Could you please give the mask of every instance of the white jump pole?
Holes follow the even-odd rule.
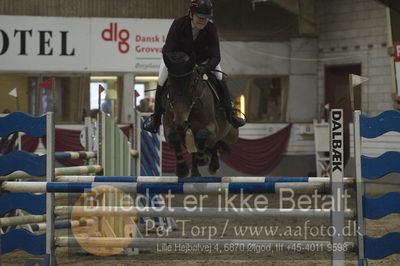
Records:
[[[306,218],[329,218],[332,212],[328,209],[306,209],[302,210],[298,209],[251,209],[253,210],[237,208],[216,208],[204,207],[191,210],[184,207],[168,207],[164,206],[160,207],[141,207],[127,206],[123,207],[113,206],[96,206],[92,207],[88,206],[58,206],[55,211],[57,215],[70,215],[72,212],[74,217],[112,216],[145,217],[201,217],[224,218],[236,218],[279,217]],[[354,218],[355,216],[354,212],[350,210],[345,212],[345,214],[348,219]]]

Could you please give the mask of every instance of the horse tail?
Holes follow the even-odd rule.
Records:
[[[226,143],[223,141],[221,140],[216,143],[216,148],[218,151],[218,152],[222,154],[223,153],[230,153],[232,150],[230,146]]]

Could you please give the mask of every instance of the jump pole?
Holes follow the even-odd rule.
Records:
[[[315,190],[321,193],[327,193],[325,184],[313,183],[283,182],[283,183],[195,183],[127,183],[79,182],[4,182],[2,185],[2,189],[11,192],[42,193],[54,193],[58,192],[73,193],[83,193],[93,191],[110,192],[114,193],[115,190],[135,194],[149,194],[147,193],[163,194],[167,193],[174,194],[270,194],[283,193],[289,189],[298,193],[314,193]]]
[[[128,206],[124,207],[112,206],[101,206],[97,207],[79,206],[57,206],[55,212],[56,214],[60,216],[73,214],[75,218],[80,217],[109,216],[145,217],[202,217],[225,218],[235,218],[280,217],[313,218],[329,218],[331,214],[330,210],[320,209],[321,210],[312,209],[308,210],[292,209],[263,209],[259,210],[253,209],[252,210],[236,208],[217,208],[205,207],[194,210],[188,210],[188,208],[180,207],[140,207]],[[346,218],[351,219],[355,217],[354,211],[350,210],[345,212]]]
[[[75,228],[80,227],[91,226],[95,224],[95,220],[91,219],[83,219],[81,220],[73,220],[59,221],[54,224],[55,229]],[[33,231],[42,231],[46,229],[47,228],[47,224],[45,223],[40,223],[36,224],[30,224],[30,227],[31,225]]]
[[[2,227],[9,226],[22,225],[34,223],[38,223],[46,221],[46,214],[42,214],[44,215],[28,215],[24,216],[6,217],[0,218],[0,226]]]
[[[331,214],[330,210],[320,209],[321,210],[312,209],[308,210],[292,209],[252,209],[252,210],[236,208],[215,208],[205,207],[193,210],[189,210],[183,207],[141,207],[127,206],[123,207],[113,206],[100,206],[96,207],[84,206],[56,206],[55,211],[56,217],[60,217],[69,216],[73,213],[74,218],[81,217],[95,217],[114,216],[137,217],[185,217],[189,218],[198,217],[231,218],[283,217],[302,218],[330,218]],[[46,215],[25,215],[27,216],[9,217],[0,218],[0,226],[9,226],[39,223],[46,221]],[[354,212],[350,210],[345,212],[345,218],[350,219],[356,218]]]
[[[42,215],[28,215],[24,216],[6,217],[0,218],[0,225],[1,227],[12,226],[24,225],[31,224],[36,224],[41,225],[41,227],[45,228],[45,223],[41,223],[46,221],[46,215],[44,214]],[[56,211],[55,211],[58,217],[58,213],[63,214],[61,215],[69,214],[71,214],[63,211],[60,211],[56,209]],[[75,226],[76,222],[70,221],[71,225]],[[55,223],[57,229],[57,223],[60,223],[58,222]],[[83,214],[82,217],[84,216]],[[88,216],[90,215],[85,215]]]
[[[58,159],[76,160],[77,159],[92,159],[97,157],[97,155],[95,152],[83,151],[66,151],[64,152],[55,152],[55,158]]]
[[[289,182],[314,183],[323,183],[330,184],[330,178],[326,177],[269,177],[247,176],[217,177],[213,176],[207,177],[197,177],[179,178],[175,176],[76,176],[62,175],[56,177],[56,180],[62,182],[110,182],[155,183],[232,183],[236,182],[241,183],[250,183],[254,182],[259,183]],[[354,178],[343,178],[343,182],[351,186],[354,182]]]
[[[103,170],[101,165],[88,165],[86,166],[81,166],[67,167],[55,168],[55,174],[56,176],[63,175],[76,175],[94,173],[98,173]],[[0,176],[0,181],[10,180],[21,179],[25,179],[36,178],[22,171],[17,171],[13,173],[5,176]]]

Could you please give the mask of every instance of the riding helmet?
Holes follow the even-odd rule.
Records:
[[[191,12],[199,17],[204,18],[211,18],[213,14],[213,6],[210,0],[191,0],[190,6],[190,10]]]

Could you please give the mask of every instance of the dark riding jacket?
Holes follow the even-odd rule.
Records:
[[[163,53],[174,52],[184,52],[190,56],[193,52],[196,57],[196,63],[200,64],[208,60],[205,66],[209,72],[214,69],[219,63],[221,59],[220,53],[219,40],[216,27],[210,20],[205,27],[200,31],[198,36],[195,41],[193,38],[191,20],[190,16],[184,16],[174,20],[169,30],[163,50]]]

